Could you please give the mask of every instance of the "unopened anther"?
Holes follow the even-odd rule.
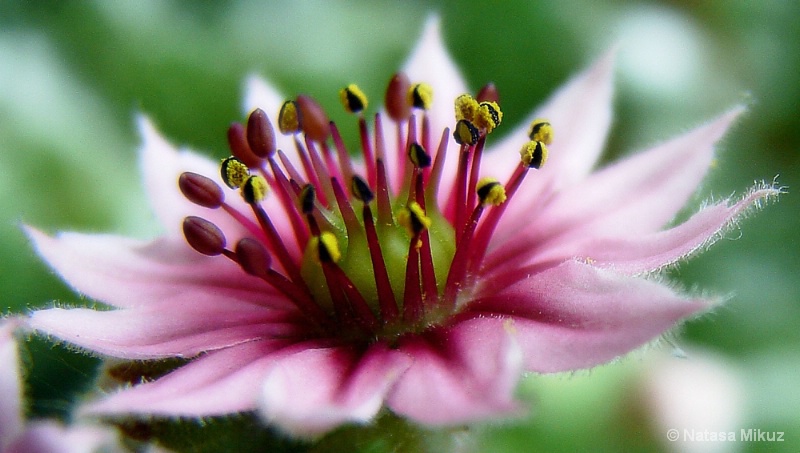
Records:
[[[253,153],[262,158],[267,158],[273,156],[276,150],[276,141],[273,127],[266,113],[261,108],[256,108],[250,115],[248,119],[246,134],[248,144]]]
[[[193,203],[208,208],[215,209],[220,207],[224,201],[224,194],[218,184],[209,178],[192,172],[184,172],[179,177],[178,181],[180,190],[187,199]]]
[[[214,224],[202,218],[194,216],[189,216],[184,219],[182,227],[184,235],[187,241],[192,248],[203,255],[212,256],[220,255],[224,251],[226,244],[226,240],[224,235],[220,229]]]

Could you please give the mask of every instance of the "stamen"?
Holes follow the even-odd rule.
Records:
[[[530,168],[534,168],[538,169],[546,163],[548,155],[548,150],[542,141],[530,141],[524,145],[520,151],[521,159],[522,163],[526,165]]]
[[[245,181],[249,175],[249,169],[242,161],[235,157],[232,156],[222,160],[220,174],[223,182],[231,189],[238,189]]]
[[[470,146],[476,144],[480,136],[480,132],[476,126],[467,119],[461,119],[456,124],[453,136],[456,142],[457,143],[463,146]]]
[[[406,228],[413,239],[417,241],[415,247],[418,248],[422,245],[419,243],[419,236],[422,232],[430,227],[432,223],[431,219],[425,215],[425,212],[419,204],[415,202],[411,202],[407,207],[398,212],[398,223]]]
[[[272,157],[276,150],[276,144],[274,130],[270,121],[266,113],[261,108],[257,108],[249,115],[246,132],[248,144],[253,153],[262,158]]]
[[[214,224],[202,218],[194,216],[189,216],[184,219],[182,227],[184,235],[188,243],[193,249],[202,254],[208,256],[217,256],[224,252],[226,244],[226,239],[222,231]]]
[[[341,252],[338,245],[338,241],[334,234],[326,231],[317,236],[315,236],[312,242],[318,251],[317,256],[320,263],[337,263],[341,258]]]
[[[415,167],[420,168],[426,168],[430,166],[432,160],[430,156],[426,151],[423,146],[415,142],[409,146],[408,154],[409,158]]]
[[[197,205],[212,209],[216,209],[223,205],[224,199],[224,194],[218,184],[209,178],[195,173],[185,172],[179,176],[178,184],[182,193],[188,200]]]
[[[476,187],[476,191],[481,204],[485,206],[489,204],[497,206],[506,201],[507,198],[505,189],[495,178],[485,177],[479,181]]]
[[[434,208],[438,210],[438,192],[445,161],[449,135],[450,135],[449,128],[445,128],[442,134],[433,165],[430,174],[426,194],[427,202],[431,209]]]
[[[554,132],[552,126],[547,120],[539,118],[534,120],[531,124],[529,132],[529,138],[533,141],[538,141],[548,145],[552,143]]]
[[[283,103],[278,116],[278,126],[282,134],[287,135],[291,135],[299,133],[301,130],[301,125],[302,121],[300,109],[295,101],[288,100]]]
[[[346,87],[341,89],[339,92],[341,102],[346,111],[353,113],[359,113],[368,107],[368,100],[366,96],[357,85],[351,84]]]
[[[417,83],[409,88],[407,102],[416,108],[424,110],[430,109],[433,101],[433,89],[428,83]]]
[[[354,197],[366,205],[368,205],[374,198],[374,194],[365,181],[360,177],[356,175],[351,180],[351,192]]]
[[[388,85],[385,97],[385,107],[390,118],[397,123],[401,123],[408,119],[411,114],[411,104],[407,100],[407,94],[410,88],[410,82],[406,74],[402,73],[398,73],[393,76]]]
[[[474,119],[479,107],[479,102],[470,95],[468,94],[461,94],[455,101],[455,113],[456,121],[466,120],[470,122],[474,121]]]
[[[487,134],[492,132],[495,128],[501,124],[503,115],[498,104],[492,101],[480,102],[477,112],[473,121],[476,127],[480,129],[485,130]]]
[[[253,204],[261,202],[266,196],[268,189],[268,185],[265,179],[259,175],[251,175],[246,179],[241,187],[241,195],[248,204]]]
[[[263,160],[253,152],[247,142],[245,129],[242,124],[234,122],[230,126],[227,133],[228,144],[232,155],[245,163],[247,167],[254,168],[261,168],[263,164]]]
[[[494,83],[490,82],[483,86],[476,96],[476,100],[479,102],[487,101],[491,101],[499,103],[499,93]]]
[[[330,129],[329,125],[330,121],[328,117],[320,105],[312,98],[306,95],[299,95],[296,100],[297,106],[301,114],[302,121],[300,123],[301,128],[307,137],[316,142],[322,143],[325,142],[330,134]]]

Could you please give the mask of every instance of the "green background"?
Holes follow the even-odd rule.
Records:
[[[800,3],[792,1],[554,2],[437,2],[74,1],[0,2],[0,312],[18,312],[59,302],[83,303],[39,261],[19,226],[29,223],[50,232],[69,230],[117,233],[147,238],[159,232],[139,182],[134,116],[144,111],[172,141],[220,158],[226,153],[225,130],[230,121],[239,119],[244,76],[259,73],[288,93],[306,92],[316,96],[342,124],[348,125],[335,96],[341,86],[355,81],[377,101],[389,77],[405,60],[430,12],[440,13],[447,45],[473,89],[493,80],[500,89],[506,124],[512,124],[611,45],[620,46],[614,123],[606,159],[612,159],[673,136],[743,101],[750,112],[724,140],[716,167],[687,211],[693,213],[704,199],[740,195],[757,180],[778,180],[790,193],[750,218],[707,252],[669,274],[681,286],[733,297],[722,309],[688,324],[674,342],[688,353],[693,363],[714,360],[722,375],[738,384],[730,399],[739,401],[734,427],[786,432],[784,443],[746,442],[694,445],[716,451],[797,451],[800,447],[800,315],[798,208],[800,129],[798,114],[800,59]],[[649,402],[654,375],[684,359],[664,358],[672,347],[666,344],[618,363],[570,376],[527,376],[519,391],[535,407],[530,417],[512,422],[478,426],[466,435],[484,451],[668,451],[681,447],[666,440],[666,426],[658,425],[659,413]],[[33,416],[65,416],[73,398],[87,384],[96,361],[34,339],[25,352]],[[686,388],[687,395],[704,387],[701,379]]]

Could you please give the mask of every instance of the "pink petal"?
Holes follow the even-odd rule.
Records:
[[[366,423],[374,417],[382,406],[386,394],[397,379],[411,363],[411,358],[399,352],[388,349],[383,343],[372,345],[364,354],[348,347],[308,349],[280,360],[266,378],[261,404],[261,411],[266,420],[275,423],[291,435],[309,437],[321,434],[347,422]]]
[[[400,341],[399,349],[414,358],[414,363],[401,377],[388,399],[388,405],[394,411],[415,421],[432,425],[450,425],[464,423],[490,416],[517,412],[519,408],[513,397],[514,388],[521,374],[522,359],[512,331],[503,320],[484,318],[464,321],[447,330],[434,331],[419,337],[411,337]]]
[[[298,328],[284,313],[241,304],[233,305],[209,295],[201,303],[216,302],[218,308],[197,310],[188,303],[174,303],[165,300],[165,306],[170,308],[151,307],[106,311],[87,309],[50,309],[32,312],[28,323],[30,327],[46,334],[102,354],[129,359],[143,359],[169,357],[191,357],[203,352],[227,347],[259,339],[289,336],[297,332]]]
[[[4,453],[88,453],[103,452],[112,453],[116,452],[120,453],[129,451],[121,447],[117,436],[112,430],[94,426],[84,426],[66,427],[54,422],[49,421],[35,423],[28,427],[22,435],[14,441]]]
[[[575,261],[570,261],[519,280],[519,275],[485,282],[469,309],[481,315],[510,317],[518,334],[516,338],[523,350],[526,370],[548,373],[587,368],[610,361],[656,338],[682,320],[709,308],[712,302],[700,299],[681,297],[665,285],[644,279],[625,276]]]
[[[206,257],[190,249],[182,238],[168,237],[151,242],[144,242],[132,239],[108,235],[90,235],[74,233],[61,233],[56,238],[52,238],[28,226],[25,231],[34,243],[39,254],[71,285],[78,291],[94,299],[119,307],[137,307],[163,304],[164,299],[188,303],[198,308],[206,302],[213,308],[219,303],[204,296],[210,294],[230,300],[282,308],[292,308],[286,298],[259,279],[246,275],[237,265],[222,257]]]
[[[0,319],[0,451],[4,451],[11,441],[23,428],[21,400],[22,390],[20,380],[19,368],[20,364],[18,356],[17,345],[13,335],[18,323],[13,319]]]
[[[277,358],[291,352],[283,349],[285,342],[272,340],[251,342],[202,355],[188,364],[157,380],[122,390],[83,407],[83,414],[105,415],[144,414],[154,415],[198,417],[231,414],[237,412],[254,410],[261,392],[261,386],[267,371],[273,367]]]
[[[558,261],[573,257],[577,257],[592,261],[595,266],[610,268],[617,272],[628,274],[637,274],[656,270],[684,258],[698,250],[709,247],[750,208],[762,201],[778,195],[781,190],[773,188],[764,188],[759,190],[755,190],[738,202],[731,205],[725,202],[706,207],[682,224],[668,230],[645,235],[621,236],[606,238],[579,239],[548,250],[542,255],[537,257],[536,262]]]
[[[523,225],[514,223],[517,219],[502,219],[521,231],[513,235],[513,240],[498,246],[488,261],[487,270],[523,254],[531,256],[533,251],[518,244],[523,243],[534,245],[542,250],[578,239],[613,237],[654,232],[674,217],[693,193],[711,165],[715,144],[743,110],[739,106],[716,120],[668,142],[628,158],[593,174],[584,181],[556,195],[532,218],[529,214]],[[494,237],[496,243],[512,237],[499,231]],[[524,200],[515,199],[511,203],[525,207]]]

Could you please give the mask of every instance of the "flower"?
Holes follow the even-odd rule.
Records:
[[[22,417],[21,386],[19,371],[17,346],[13,334],[20,323],[20,319],[0,319],[0,453],[55,453],[62,452],[67,453],[94,452],[98,451],[111,452],[124,451],[118,444],[117,437],[113,432],[96,426],[82,425],[67,427],[53,421],[37,421],[26,424]]]
[[[781,191],[762,183],[740,200],[710,204],[681,224],[663,230],[690,197],[712,162],[714,145],[743,110],[741,106],[680,137],[592,173],[610,126],[613,54],[607,55],[567,84],[525,122],[493,146],[487,136],[504,121],[493,85],[471,97],[442,43],[437,20],[432,19],[404,71],[390,80],[384,111],[376,116],[372,134],[364,112],[369,99],[353,84],[340,92],[344,107],[357,116],[364,159],[350,159],[337,130],[313,99],[303,95],[286,102],[273,88],[256,78],[248,80],[247,125],[233,124],[227,133],[233,156],[217,165],[191,152],[176,149],[160,136],[148,119],[140,119],[144,176],[154,209],[168,232],[151,243],[113,236],[63,233],[54,238],[30,228],[29,233],[41,255],[77,290],[114,308],[110,310],[52,308],[31,313],[30,327],[104,355],[137,361],[180,356],[190,361],[164,376],[135,383],[88,405],[86,412],[104,415],[136,413],[175,416],[207,416],[259,409],[266,419],[295,436],[315,436],[346,422],[369,422],[383,406],[424,425],[452,425],[520,411],[512,393],[523,370],[548,373],[588,368],[613,360],[653,340],[683,320],[714,307],[718,300],[682,295],[659,278],[656,272],[711,244],[749,208]],[[209,178],[217,173],[229,189]],[[274,133],[270,114],[282,134]]]

